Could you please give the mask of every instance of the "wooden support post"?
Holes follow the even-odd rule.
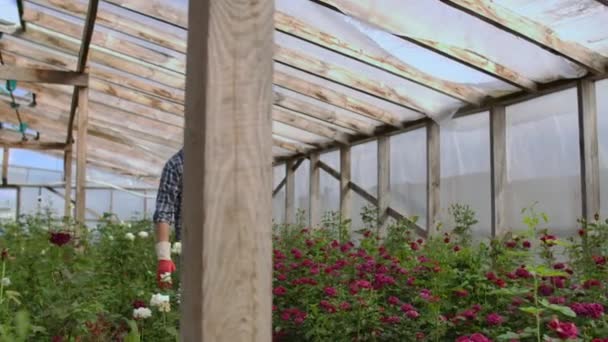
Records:
[[[3,152],[2,176],[2,185],[5,186],[8,184],[8,175],[9,159],[9,155],[10,151],[8,147],[4,147]]]
[[[582,80],[578,82],[578,104],[579,126],[579,138],[581,170],[581,174],[582,216],[589,222],[593,221],[596,214],[599,214],[600,208],[600,172],[598,150],[598,135],[597,118],[598,114],[595,83],[590,80]]]
[[[294,161],[289,159],[286,163],[285,171],[286,169],[286,180],[285,203],[285,223],[290,224],[295,223],[295,178]]]
[[[427,230],[429,235],[432,235],[434,230],[439,222],[440,204],[440,127],[436,122],[430,121],[426,125],[427,131],[427,186]]]
[[[491,236],[496,237],[502,235],[505,231],[506,227],[505,222],[505,212],[504,193],[507,183],[507,165],[506,142],[506,110],[504,106],[496,106],[491,108],[490,113],[490,124],[491,166],[491,203],[492,215]]]
[[[389,218],[388,209],[390,206],[390,137],[386,136],[383,136],[378,139],[377,165],[378,201],[378,227],[380,236],[385,236],[387,223]]]
[[[340,214],[342,222],[351,218],[352,201],[352,193],[349,184],[351,181],[351,151],[350,146],[342,146],[340,149],[340,166],[341,170],[340,175]]]
[[[270,190],[272,186],[272,125],[271,121],[273,57],[274,1],[209,0],[189,2],[189,25],[186,88],[184,159],[184,220],[181,318],[180,328],[181,342],[207,341],[228,342],[238,341],[265,342],[272,340],[272,210]]]
[[[77,164],[76,175],[76,221],[81,224],[85,224],[86,194],[86,170],[87,148],[88,112],[89,92],[87,88],[79,88],[79,100],[77,120],[77,126],[78,128],[76,146],[77,146],[76,153],[77,153],[76,160]]]
[[[310,155],[310,169],[309,192],[309,223],[311,227],[317,226],[321,223],[320,192],[320,169],[318,163],[320,159],[320,155],[318,153],[314,153]]]
[[[72,152],[72,147],[68,146],[65,151],[64,164],[64,174],[65,192],[64,196],[65,200],[64,211],[64,216],[68,218],[73,217],[72,194],[72,159],[73,161]]]

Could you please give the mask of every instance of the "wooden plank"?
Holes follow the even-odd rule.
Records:
[[[77,165],[76,172],[76,221],[81,224],[85,224],[86,200],[86,186],[87,150],[88,146],[87,142],[88,136],[88,88],[79,88],[78,103],[78,119],[77,123],[78,127],[76,146],[76,151],[77,155],[76,160]]]
[[[168,52],[151,44],[144,44],[132,39],[128,39],[126,35],[106,28],[98,26],[92,36],[91,47],[93,49],[103,48],[144,61],[153,65],[181,73],[185,73],[185,54],[176,52]],[[55,12],[26,0],[24,8],[23,17],[27,22],[76,38],[80,38],[83,22],[81,20],[71,17],[68,20],[65,16],[59,15]]]
[[[378,137],[377,148],[378,148],[377,157],[377,169],[378,201],[378,233],[382,236],[386,236],[386,229],[388,221],[388,214],[387,210],[390,205],[391,200],[390,191],[390,137],[386,136]]]
[[[72,147],[71,145],[64,151],[64,180],[65,184],[64,199],[64,217],[70,218],[73,217],[73,206],[75,205],[72,201],[72,167],[73,163],[72,152]]]
[[[295,175],[294,163],[293,159],[286,162],[286,174],[285,181],[286,179],[285,188],[285,222],[283,223],[290,224],[295,223]]]
[[[296,76],[279,71],[275,71],[273,75],[273,82],[278,85],[293,91],[316,99],[370,118],[394,127],[402,127],[402,123],[399,117],[388,111],[379,108],[373,105],[359,99],[352,98],[343,93],[309,82]]]
[[[132,11],[116,7],[102,2],[98,14],[97,22],[105,27],[109,28],[170,49],[184,53],[186,52],[187,39],[186,30],[167,24],[160,22],[156,22],[154,26],[149,24],[149,18],[142,15],[138,15]],[[59,0],[28,0],[28,1],[81,18],[85,18],[87,11],[87,0],[73,0],[69,1]],[[187,17],[186,11],[180,14],[183,19]]]
[[[9,160],[9,156],[10,150],[8,147],[4,147],[3,150],[2,174],[2,185],[5,186],[8,184],[8,176]]]
[[[507,164],[506,141],[506,108],[503,106],[495,106],[490,111],[490,123],[491,167],[491,197],[492,219],[491,237],[498,237],[504,234],[507,228],[505,220],[506,213],[505,210],[505,199],[504,194],[507,184]]]
[[[595,82],[587,80],[583,80],[578,83],[577,91],[578,95],[579,137],[579,141],[581,161],[581,180],[582,216],[589,222],[595,221],[594,216],[599,214],[600,210],[600,177],[599,154],[598,129],[598,111]]]
[[[19,30],[19,25],[11,25],[1,24],[0,22],[0,33],[13,34]]]
[[[315,153],[310,155],[309,190],[309,223],[311,227],[317,227],[321,222],[321,205],[320,182],[320,169],[318,163],[320,160],[320,155]]]
[[[430,50],[489,75],[502,80],[520,88],[532,91],[536,89],[536,83],[523,75],[512,69],[493,61],[477,52],[434,41],[412,38],[410,33],[404,28],[403,23],[390,16],[382,15],[370,15],[368,1],[363,1],[355,2],[347,0],[316,0],[332,6],[338,9],[345,14],[358,18],[420,46]]]
[[[345,41],[329,32],[324,32],[295,17],[276,10],[274,19],[277,30],[292,35],[323,47],[338,53],[355,59],[378,68],[382,70],[407,79],[414,82],[457,99],[470,103],[478,104],[487,95],[472,87],[440,79],[404,63],[389,54],[375,54],[358,45]]]
[[[497,27],[502,30],[507,31],[518,37],[531,42],[553,53],[557,54],[585,67],[596,74],[601,74],[605,72],[608,64],[608,58],[576,42],[562,39],[559,34],[550,28],[523,16],[517,14],[507,8],[488,0],[443,0],[441,1],[468,13]]]
[[[441,158],[440,149],[440,128],[437,123],[432,121],[427,124],[427,166],[427,232],[432,235],[440,221],[440,198],[441,194],[440,189],[440,162]]]
[[[136,0],[105,0],[118,6],[132,10],[146,15],[172,24],[185,29],[188,27],[188,15],[182,10],[179,2],[172,5],[170,2],[153,0],[144,1]]]
[[[0,145],[4,148],[13,148],[22,149],[37,150],[41,151],[46,150],[65,150],[68,145],[64,142],[52,142],[30,141],[12,141],[0,140]]]
[[[315,118],[362,134],[369,136],[373,135],[375,131],[375,127],[367,123],[356,118],[354,112],[352,117],[344,114],[340,111],[325,108],[296,98],[279,91],[275,91],[274,96],[274,105]]]
[[[181,318],[180,331],[182,341],[211,341],[226,342],[239,341],[266,342],[272,340],[272,206],[269,189],[272,185],[271,155],[272,59],[274,1],[209,0],[189,2],[190,33],[188,37],[186,123],[185,127],[184,206],[183,268],[189,271],[182,273],[182,312],[187,313]]]
[[[333,177],[337,180],[339,181],[341,177],[339,172],[335,170],[331,167],[325,163],[319,160],[318,163],[319,168],[323,170]]]
[[[273,137],[273,145],[295,153],[302,154],[306,153],[311,148],[308,148],[304,145],[286,141],[279,138]]]
[[[318,76],[382,99],[422,114],[426,114],[430,111],[415,98],[404,91],[397,88],[391,87],[382,82],[371,79],[360,74],[353,70],[348,69],[336,64],[320,60],[314,57],[286,47],[275,44],[275,52],[274,59],[282,63],[298,69],[313,73]]]
[[[340,169],[341,169],[339,178],[340,182],[340,216],[342,221],[351,220],[352,202],[352,194],[351,189],[349,185],[351,181],[351,151],[350,146],[344,146],[340,148]]]
[[[363,188],[357,184],[351,181],[350,181],[348,185],[349,189],[353,191],[355,193],[360,196],[371,204],[377,207],[378,207],[378,199],[373,195],[368,192]]]
[[[11,66],[2,66],[0,69],[0,79],[7,79],[25,82],[49,83],[69,85],[86,86],[88,85],[88,74],[66,71],[22,68]]]

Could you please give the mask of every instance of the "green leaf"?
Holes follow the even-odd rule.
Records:
[[[530,289],[511,287],[513,288],[503,288],[494,290],[490,292],[490,294],[495,295],[514,296],[518,296],[526,294],[530,292]]]
[[[537,315],[543,312],[543,309],[534,307],[523,307],[519,309],[523,312],[524,312],[535,315]]]
[[[129,334],[125,337],[125,342],[140,342],[141,338],[139,331],[139,329],[136,322],[130,319],[129,324],[130,330]]]
[[[24,341],[26,340],[28,336],[28,332],[30,329],[30,324],[29,315],[23,310],[16,313],[15,319],[16,331],[17,337],[19,341]]]
[[[507,332],[507,333],[500,335],[496,338],[499,340],[517,340],[521,338],[522,336],[519,334],[512,332]]]
[[[555,270],[543,265],[540,265],[533,268],[532,272],[539,276],[544,277],[569,277],[568,273],[557,270]]]

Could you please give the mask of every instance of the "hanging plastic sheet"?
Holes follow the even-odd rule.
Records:
[[[538,212],[544,212],[548,215],[552,230],[562,235],[570,235],[576,233],[576,223],[581,214],[580,165],[577,102],[576,89],[570,89],[507,107],[507,172],[508,184],[505,190],[506,220],[507,226],[516,229],[524,229],[521,210],[538,202],[534,209]]]
[[[604,80],[596,83],[597,104],[598,112],[598,128],[599,150],[600,180],[600,213],[603,218],[608,218],[608,80]]]
[[[485,112],[447,121],[441,124],[440,128],[441,168],[441,220],[448,229],[453,227],[453,219],[448,210],[452,204],[468,205],[474,210],[478,223],[472,227],[474,237],[486,237],[491,235],[491,208],[490,201],[491,191],[489,113]]]

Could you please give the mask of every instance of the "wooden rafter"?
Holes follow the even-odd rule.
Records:
[[[441,0],[441,1],[466,12],[503,30],[510,32],[518,37],[525,39],[541,47],[566,58],[585,67],[596,74],[600,74],[604,73],[608,64],[608,58],[577,43],[561,39],[557,33],[551,29],[525,17],[517,14],[508,9],[488,0]]]
[[[345,94],[320,85],[314,84],[296,76],[275,70],[273,77],[273,82],[280,86],[293,91],[353,112],[381,122],[394,127],[402,127],[403,123],[395,114],[377,107],[360,99],[350,97]]]
[[[0,79],[9,79],[18,81],[29,82],[46,83],[70,85],[81,86],[88,86],[88,74],[66,71],[62,71],[39,69],[15,67],[16,66],[2,66],[0,69]]]
[[[388,53],[385,55],[379,55],[365,50],[365,48],[353,45],[330,33],[321,31],[305,22],[297,18],[276,10],[275,15],[275,26],[280,31],[297,37],[365,63],[376,67],[382,70],[404,78],[457,99],[470,103],[478,103],[487,95],[476,89],[475,88],[439,79],[400,61]]]
[[[67,145],[63,142],[52,142],[30,141],[8,141],[0,139],[0,147],[5,148],[30,149],[28,150],[60,150],[62,151],[66,149]]]
[[[327,79],[337,83],[354,89],[393,103],[425,115],[428,111],[415,99],[401,90],[390,87],[383,83],[359,74],[354,70],[347,69],[334,63],[321,60],[295,50],[276,44],[275,45],[275,60],[289,66],[312,73],[319,77]]]
[[[366,7],[359,3],[347,0],[316,0],[318,1],[333,6],[346,14],[368,22],[386,31],[396,35],[422,47],[435,52],[463,64],[496,78],[523,89],[534,91],[537,87],[536,83],[518,72],[478,54],[472,51],[434,41],[427,40],[408,37],[407,32],[403,31],[401,26],[397,23],[377,16],[369,16]]]
[[[272,116],[273,120],[298,128],[315,134],[347,145],[351,139],[350,135],[332,127],[308,119],[290,110],[275,106],[272,111]]]
[[[278,90],[279,91],[275,91],[274,105],[282,107],[327,122],[370,136],[374,134],[375,128],[374,126],[352,117],[342,114],[340,111],[322,108],[322,107],[296,98]]]

